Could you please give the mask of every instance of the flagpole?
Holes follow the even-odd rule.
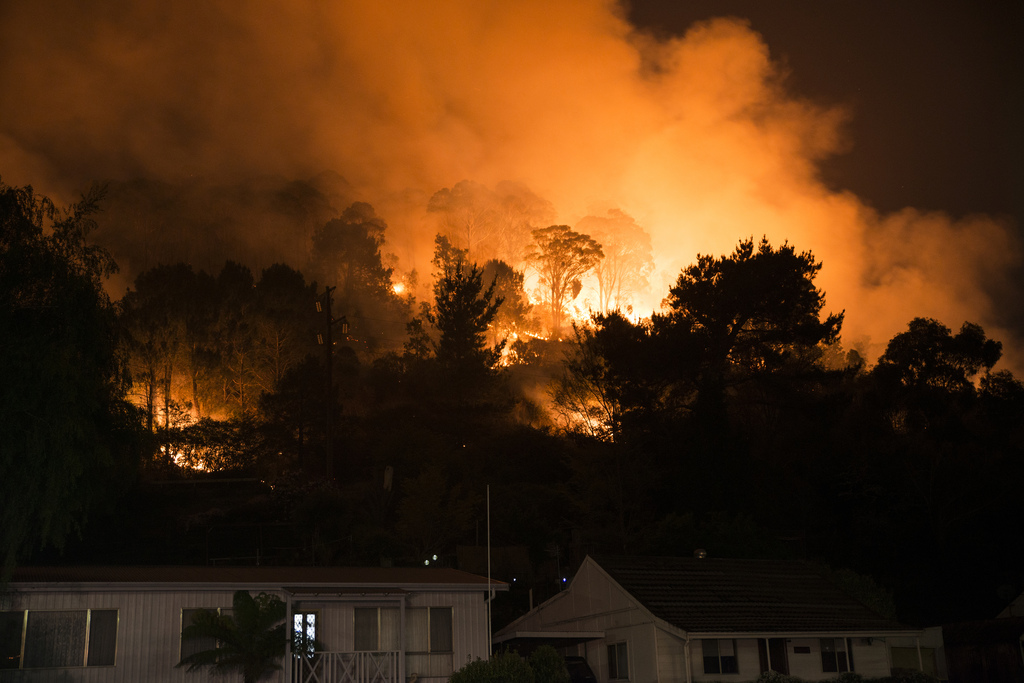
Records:
[[[488,584],[487,617],[488,651],[490,659],[492,653],[492,610],[491,605],[494,595],[491,580],[491,556],[490,533],[490,514],[489,491],[489,483],[486,487],[486,512],[487,534],[487,574]]]

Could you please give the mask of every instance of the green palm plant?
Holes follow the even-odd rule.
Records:
[[[286,606],[278,597],[261,593],[254,598],[246,590],[235,591],[233,599],[233,610],[231,615],[218,614],[216,610],[199,610],[192,616],[192,623],[182,629],[182,639],[214,638],[217,642],[216,647],[194,653],[183,658],[176,666],[187,667],[189,673],[209,666],[211,674],[241,673],[245,683],[255,683],[267,674],[281,669],[280,659],[284,656],[289,638],[285,624]]]

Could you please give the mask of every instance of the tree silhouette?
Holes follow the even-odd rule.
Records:
[[[560,337],[566,304],[577,296],[582,287],[581,279],[603,256],[601,245],[587,235],[575,231],[566,225],[554,225],[532,231],[533,240],[526,257],[538,273],[550,312],[550,330],[552,337]]]
[[[286,605],[277,597],[262,592],[254,598],[247,591],[239,590],[234,593],[231,615],[218,614],[215,610],[198,610],[193,614],[192,623],[182,628],[182,640],[215,639],[218,644],[213,648],[200,651],[182,658],[177,667],[186,667],[190,673],[209,666],[212,674],[242,673],[244,683],[254,683],[269,674],[282,668],[278,660],[284,656],[289,638],[286,627]]]
[[[139,455],[141,415],[126,402],[127,376],[119,339],[115,308],[103,290],[103,280],[117,269],[107,252],[87,242],[101,193],[93,192],[68,209],[57,208],[49,199],[36,195],[31,187],[13,188],[0,183],[0,373],[4,384],[0,396],[0,530],[0,583],[6,578],[18,557],[48,546],[60,546],[98,504],[113,501],[115,487],[130,480]]]
[[[427,209],[428,213],[438,216],[441,234],[449,238],[454,244],[477,257],[478,253],[491,251],[488,243],[492,240],[496,227],[496,201],[493,193],[486,187],[473,181],[462,180],[450,189],[444,188],[436,192],[429,201]]]
[[[697,262],[683,270],[664,303],[669,310],[667,317],[655,317],[655,324],[660,330],[689,337],[688,345],[697,345],[701,362],[695,379],[703,392],[719,393],[730,384],[775,371],[790,362],[800,362],[808,351],[838,339],[843,319],[842,313],[820,318],[825,296],[813,283],[821,267],[810,252],[798,253],[787,243],[775,250],[765,238],[755,247],[752,238],[740,242],[733,254],[717,258],[709,255],[698,255]]]
[[[629,306],[634,294],[647,289],[648,285],[647,279],[654,267],[650,236],[634,219],[618,209],[611,209],[605,217],[585,216],[576,226],[577,231],[588,233],[601,244],[604,257],[593,267],[598,284],[598,311],[606,313],[614,309],[624,310]]]
[[[486,333],[504,299],[494,296],[495,282],[484,288],[481,269],[465,261],[465,251],[452,248],[446,237],[438,235],[436,239],[435,262],[440,268],[434,287],[434,306],[426,316],[441,334],[435,345],[435,355],[444,373],[449,376],[468,379],[484,374],[496,365],[504,345],[504,339],[491,349],[486,348]]]

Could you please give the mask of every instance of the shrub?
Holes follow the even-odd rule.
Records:
[[[920,671],[903,669],[895,669],[893,675],[888,679],[883,679],[887,683],[937,683],[937,679],[926,673]]]
[[[449,677],[449,683],[535,683],[533,670],[527,662],[515,652],[504,651],[495,654],[487,661],[478,659],[467,664]]]
[[[541,645],[530,656],[529,663],[534,675],[535,683],[570,683],[570,676],[564,659],[551,645]]]
[[[757,679],[757,683],[803,683],[802,679],[775,671],[763,672]]]

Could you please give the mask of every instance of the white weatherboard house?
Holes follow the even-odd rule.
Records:
[[[551,643],[567,655],[584,656],[600,683],[689,683],[693,681],[751,681],[771,669],[812,681],[834,678],[849,670],[869,679],[892,674],[886,639],[917,639],[922,632],[886,618],[846,595],[804,562],[681,558],[586,558],[567,589],[494,634],[495,649],[505,646],[525,651],[541,643]]]
[[[488,656],[487,578],[446,568],[212,567],[68,567],[18,569],[0,600],[0,681],[151,682],[201,683],[209,679],[207,671],[189,673],[174,666],[184,654],[213,645],[181,640],[180,633],[196,608],[230,610],[235,590],[274,594],[287,604],[289,619],[297,628],[320,641],[323,650],[308,658],[288,654],[282,659],[283,670],[268,680],[292,683],[404,683],[414,676],[438,683],[469,661]],[[492,580],[494,590],[507,590],[507,585]]]

